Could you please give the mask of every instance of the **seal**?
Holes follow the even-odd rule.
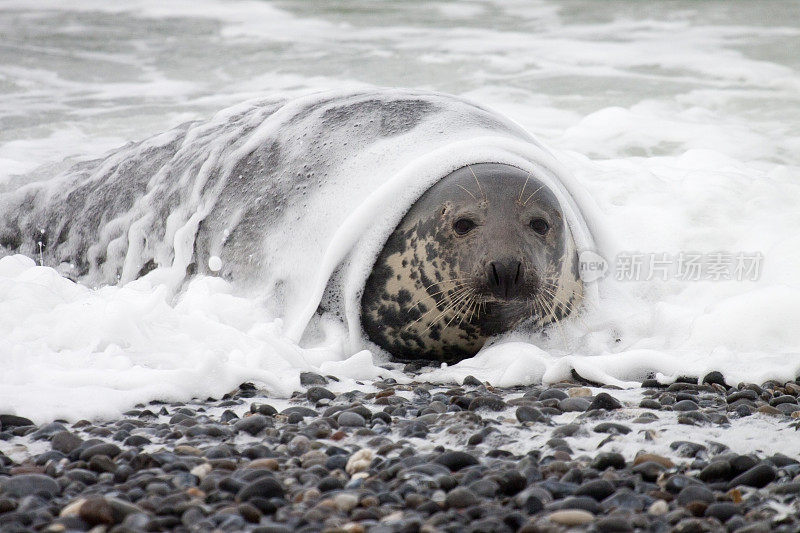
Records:
[[[361,302],[363,326],[370,340],[399,359],[459,360],[476,354],[490,337],[510,330],[527,320],[535,327],[540,328],[566,317],[579,307],[583,293],[576,247],[558,201],[551,190],[529,173],[508,164],[484,163],[465,166],[444,177],[418,199],[388,238],[367,280]]]
[[[452,95],[403,89],[359,89],[321,92],[290,98],[259,98],[218,112],[210,119],[186,123],[151,138],[129,144],[96,160],[83,162],[51,178],[0,190],[0,255],[24,254],[70,278],[91,286],[132,282],[166,287],[176,297],[194,275],[216,276],[228,282],[230,291],[257,300],[269,317],[280,319],[285,337],[304,346],[325,342],[332,323],[349,354],[376,344],[394,357],[450,360],[474,354],[490,337],[528,320],[541,326],[571,313],[579,302],[581,289],[575,282],[575,236],[585,249],[584,225],[565,176],[547,150],[515,122],[477,104]]]

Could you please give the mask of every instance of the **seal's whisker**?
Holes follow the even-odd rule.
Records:
[[[471,292],[467,294],[467,298],[460,303],[454,310],[456,311],[451,319],[446,323],[445,328],[449,327],[454,320],[461,314],[463,320],[463,309],[470,303],[473,291],[469,291]]]
[[[449,302],[445,306],[443,310],[438,307],[439,302],[434,306],[419,317],[405,327],[408,327],[418,322],[434,310],[439,311],[442,313],[446,313],[448,311],[454,300],[459,298],[469,289],[466,287],[462,287],[454,292]],[[438,316],[430,323],[432,324],[437,322],[441,318]]]
[[[477,202],[477,197],[470,191],[461,185],[459,184],[457,186],[466,192]]]
[[[416,318],[409,323],[405,325],[402,329],[403,330],[409,329],[410,327],[419,322],[433,311],[440,311],[438,304],[440,302],[435,302],[436,304]],[[417,301],[413,306],[409,308],[409,312],[422,302],[424,298]]]
[[[527,204],[531,199],[534,195],[536,195],[543,187],[544,189],[544,185],[541,186],[529,196],[527,198],[523,204],[521,205],[526,206],[527,206]]]
[[[470,165],[467,165],[467,166],[475,179],[484,201],[488,201],[488,199],[485,192],[482,187],[477,176],[474,171]]]
[[[469,288],[467,287],[463,287],[456,290],[451,298],[450,302],[445,306],[444,311],[439,309],[438,304],[432,307],[415,320],[405,326],[403,329],[409,328],[412,325],[418,322],[430,313],[435,310],[441,311],[444,313],[446,313],[454,299],[460,298]],[[430,323],[432,324],[438,321],[440,317],[438,317]]]
[[[555,300],[563,306],[565,310],[567,316],[578,320],[584,328],[588,331],[592,330],[591,329],[587,321],[578,313],[573,314],[574,308],[575,310],[575,305],[564,302],[556,296],[554,289],[549,289],[543,288],[543,290],[546,290],[551,298]]]
[[[476,297],[474,298],[473,299],[473,304],[471,308],[469,317],[467,320],[468,323],[471,322],[476,309],[480,307],[480,303],[477,297]]]
[[[434,297],[446,292],[450,291],[454,291],[459,289],[465,287],[466,285],[462,283],[458,283],[453,287],[446,288],[440,291],[439,291],[432,293],[426,293],[427,297]],[[426,298],[425,296],[418,301],[421,301]]]
[[[434,325],[440,321],[448,312],[452,310],[466,298],[469,297],[469,289],[467,289],[459,295],[455,300],[451,300],[450,304],[433,320],[429,323],[425,330],[426,332]]]
[[[474,290],[469,296],[463,303],[463,304],[459,306],[457,313],[453,318],[454,319],[460,316],[460,318],[456,325],[460,326],[463,322],[466,316],[467,312],[472,304],[474,296]],[[449,327],[450,323],[447,324]]]
[[[564,349],[568,351],[569,350],[569,346],[566,335],[563,329],[563,326],[559,320],[553,320],[558,329],[564,343]],[[552,306],[547,302],[543,300],[544,305],[549,308],[549,314],[555,318],[555,312]]]
[[[530,173],[528,173],[522,187],[518,198],[517,201],[518,204],[521,204],[522,196],[524,193],[527,183],[528,182],[530,177]]]
[[[437,281],[427,286],[422,285],[425,291],[426,289],[426,291],[431,288],[438,284],[442,284],[446,283],[462,281],[468,280],[471,278],[469,277],[464,277],[460,278],[454,278]]]

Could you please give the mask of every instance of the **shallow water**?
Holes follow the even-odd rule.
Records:
[[[731,381],[794,378],[800,371],[800,282],[796,281],[800,258],[800,60],[800,6],[791,2],[519,2],[363,3],[219,1],[62,2],[0,1],[0,191],[54,173],[66,160],[83,160],[255,96],[300,93],[310,89],[381,85],[434,89],[469,97],[514,119],[549,145],[591,193],[626,254],[621,261],[667,260],[667,273],[622,283],[627,298],[616,298],[544,338],[522,339],[527,345],[501,344],[458,366],[432,373],[429,380],[450,380],[470,373],[499,385],[561,379],[573,368],[586,378],[626,385],[653,371],[666,378],[720,369]],[[0,407],[36,418],[112,416],[139,400],[217,395],[248,379],[259,381],[279,395],[296,387],[298,370],[319,369],[359,380],[387,372],[369,364],[369,353],[351,361],[335,340],[322,349],[304,351],[281,335],[280,324],[260,319],[258,304],[232,295],[218,281],[200,279],[177,300],[156,285],[90,290],[54,276],[48,269],[6,260],[0,271]],[[754,281],[716,280],[705,271],[697,279],[677,280],[678,259],[692,253],[712,263],[716,252],[759,260]],[[610,276],[632,273],[612,257]]]

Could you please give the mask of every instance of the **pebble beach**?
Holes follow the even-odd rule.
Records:
[[[800,491],[800,460],[772,450],[735,450],[722,442],[742,424],[763,426],[792,437],[798,428],[800,383],[727,384],[714,372],[702,378],[683,378],[667,386],[648,379],[635,391],[595,386],[580,379],[544,386],[497,389],[468,376],[461,385],[399,384],[392,379],[372,382],[362,390],[335,393],[328,387],[336,378],[308,373],[302,375],[302,388],[289,399],[274,400],[248,382],[223,397],[180,403],[152,402],[127,411],[120,420],[34,423],[22,417],[0,414],[0,529],[5,532],[255,531],[400,532],[674,531],[679,532],[730,531],[747,532],[796,531],[800,526],[796,513]]]

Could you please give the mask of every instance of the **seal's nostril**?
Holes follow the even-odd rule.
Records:
[[[500,284],[500,279],[494,262],[491,264],[494,282],[498,287]]]
[[[518,296],[521,287],[521,283],[523,276],[523,268],[520,261],[512,260],[507,260],[503,261],[496,261],[490,262],[487,269],[488,273],[488,277],[487,281],[490,289],[497,296],[504,299],[509,299]]]

